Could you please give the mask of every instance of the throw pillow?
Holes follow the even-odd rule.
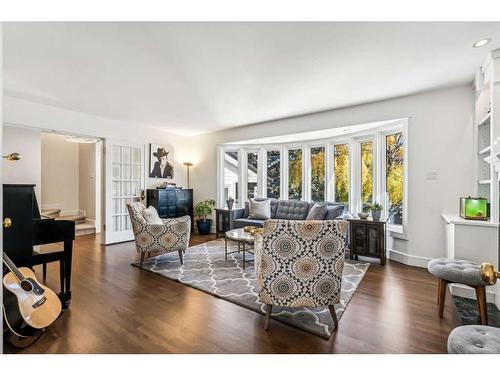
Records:
[[[272,200],[268,199],[260,201],[253,200],[255,199],[250,199],[249,208],[249,218],[252,219],[265,220],[270,219],[271,215],[271,201]]]
[[[331,220],[339,218],[343,213],[344,211],[344,205],[330,205],[327,207],[327,211],[325,216],[325,220]]]
[[[327,205],[325,204],[315,203],[313,207],[310,210],[306,218],[306,220],[324,220],[327,212]]]
[[[157,210],[152,206],[147,207],[149,208],[144,209],[143,213],[142,211],[143,216],[148,224],[163,224],[162,220],[159,216]]]

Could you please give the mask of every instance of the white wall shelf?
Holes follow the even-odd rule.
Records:
[[[491,116],[491,113],[489,113],[483,117],[478,123],[478,127],[481,126],[489,124]]]
[[[480,223],[450,215],[442,215],[446,222],[447,244],[447,255],[480,263],[485,261],[493,263],[497,268],[500,264],[498,242],[500,199],[500,183],[499,179],[500,165],[500,125],[497,121],[500,117],[500,48],[490,52],[485,62],[477,71],[474,84],[475,90],[475,121],[477,125],[474,130],[476,151],[476,196],[486,198],[490,204],[490,221]],[[500,285],[493,287],[489,287],[487,292],[494,296],[493,302],[500,308]]]
[[[484,180],[480,180],[479,179],[478,184],[491,184],[491,179],[482,179]]]
[[[484,155],[490,152],[491,148],[491,145],[488,146],[480,150],[478,154],[480,155]]]

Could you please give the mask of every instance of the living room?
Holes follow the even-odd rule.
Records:
[[[37,354],[435,354],[476,354],[500,354],[499,214],[500,210],[500,114],[500,22],[145,22],[75,22],[2,22],[2,152],[4,287],[3,354]],[[78,211],[85,195],[69,185],[67,176],[83,176],[92,193],[91,208],[99,230],[77,234],[75,218],[49,216],[57,200]],[[91,155],[92,171],[72,162],[74,155]],[[23,292],[29,296],[30,318],[23,308]]]

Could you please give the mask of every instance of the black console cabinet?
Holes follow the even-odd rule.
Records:
[[[163,189],[157,188],[159,189],[147,189],[147,207],[151,206],[155,207],[159,214],[160,218],[174,218],[186,215],[190,216],[191,220],[191,232],[193,233],[194,224],[193,209],[193,189],[185,189],[167,188]]]
[[[358,255],[361,256],[379,258],[382,266],[385,264],[386,256],[386,245],[385,241],[386,235],[386,225],[385,221],[378,221],[362,219],[350,219],[350,258],[358,259]]]

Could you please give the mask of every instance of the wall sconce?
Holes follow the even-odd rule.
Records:
[[[193,163],[189,162],[184,162],[183,165],[187,167],[187,186],[188,184],[187,188],[189,189],[190,183],[190,167],[194,166],[193,165]]]
[[[3,155],[3,158],[9,161],[17,161],[21,159],[21,154],[16,152],[8,154],[7,155]]]

